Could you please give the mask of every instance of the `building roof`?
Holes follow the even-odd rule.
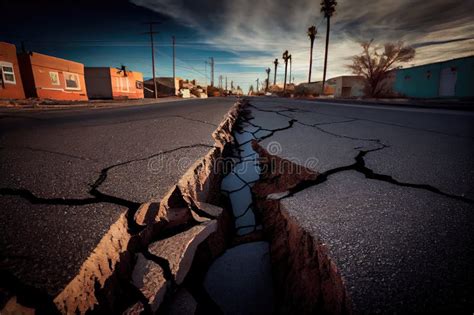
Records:
[[[51,68],[63,71],[83,73],[84,65],[81,63],[69,60],[56,57],[34,52],[29,53],[21,53],[20,56],[25,56],[25,55],[29,56],[32,65],[35,65],[44,67]]]
[[[442,61],[440,61],[429,63],[418,65],[413,66],[405,68],[400,68],[396,70],[405,70],[412,69],[420,67],[424,67],[428,66],[433,65],[450,62],[459,60],[464,59],[474,59],[474,55],[469,55],[471,56],[467,56],[450,59]]]

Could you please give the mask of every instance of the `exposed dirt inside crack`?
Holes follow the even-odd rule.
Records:
[[[305,182],[316,182],[321,175],[302,166],[270,154],[255,142],[254,147],[261,157],[262,171],[260,180],[253,187],[256,207],[262,216],[265,238],[270,240],[270,252],[276,299],[276,313],[281,314],[293,313],[310,314],[321,312],[333,314],[342,314],[349,313],[350,305],[343,283],[336,266],[331,261],[323,244],[315,240],[290,217],[280,205],[280,199],[287,196]]]

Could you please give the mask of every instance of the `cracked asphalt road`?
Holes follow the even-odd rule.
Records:
[[[58,294],[75,275],[82,264],[112,224],[124,213],[135,210],[141,202],[161,199],[195,161],[205,155],[214,144],[211,135],[235,101],[235,98],[214,98],[205,100],[192,100],[135,107],[49,111],[18,111],[4,110],[0,114],[0,268],[12,274],[24,284],[45,290],[52,297]]]
[[[305,183],[280,200],[283,209],[317,240],[326,245],[331,258],[341,273],[356,313],[406,313],[471,312],[474,308],[474,150],[474,114],[470,112],[395,107],[333,104],[273,98],[252,98],[250,102],[254,125],[271,131],[260,138],[260,144],[271,153],[311,168],[324,174],[317,180]]]

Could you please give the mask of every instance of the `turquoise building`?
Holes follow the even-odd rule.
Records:
[[[419,98],[463,98],[474,97],[474,56],[460,58],[409,68],[396,70],[396,75],[394,89],[396,93],[406,97]]]

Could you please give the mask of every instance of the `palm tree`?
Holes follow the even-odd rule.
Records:
[[[309,70],[308,83],[312,82],[311,81],[312,64],[313,58],[313,48],[315,39],[317,32],[317,30],[315,26],[314,25],[308,28],[307,36],[308,35],[310,39],[310,51]]]
[[[326,41],[324,68],[322,87],[322,94],[324,94],[325,81],[326,77],[327,62],[328,50],[329,39],[330,27],[330,19],[334,12],[335,12],[335,8],[337,4],[338,3],[334,0],[322,0],[321,5],[321,12],[323,12],[326,19],[327,19],[326,40]]]
[[[277,69],[279,63],[277,58],[276,58],[273,63],[274,63],[275,67],[274,74],[274,85],[276,85]]]
[[[265,70],[267,74],[266,85],[265,92],[268,92],[269,84],[269,79],[271,70],[272,69],[268,68]]]

